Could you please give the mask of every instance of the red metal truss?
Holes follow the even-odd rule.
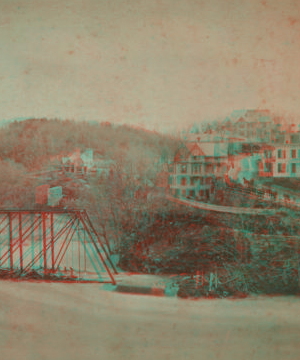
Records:
[[[40,278],[63,280],[110,282],[116,284],[112,273],[117,274],[116,269],[109,255],[108,251],[97,232],[85,210],[50,210],[0,210],[0,278],[3,273],[16,277],[16,275],[30,279],[31,274],[38,274]]]

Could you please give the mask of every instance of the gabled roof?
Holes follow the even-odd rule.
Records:
[[[234,118],[235,119],[245,115],[246,111],[247,110],[243,109],[241,110],[236,110],[232,111],[231,118]]]
[[[221,123],[225,125],[229,123],[233,123],[233,121],[228,117],[226,117],[224,121]]]
[[[191,142],[189,143],[185,143],[185,145],[189,151],[193,156],[205,156],[204,152],[201,149],[198,145],[199,144],[195,142]]]
[[[197,142],[188,142],[183,144],[183,145],[188,151],[192,156],[196,156],[215,157],[227,157],[228,155],[228,143],[222,142],[207,142],[203,143]]]

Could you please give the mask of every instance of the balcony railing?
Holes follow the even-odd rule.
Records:
[[[276,162],[276,157],[272,156],[272,157],[265,158],[263,159],[265,163],[269,163]]]

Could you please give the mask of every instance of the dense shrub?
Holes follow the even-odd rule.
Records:
[[[293,255],[287,253],[274,256],[262,253],[259,258],[248,264],[228,264],[219,270],[220,276],[211,288],[208,281],[209,273],[205,273],[206,277],[203,285],[197,283],[196,277],[179,280],[179,289],[178,296],[183,297],[225,297],[229,296],[240,297],[246,296],[250,294],[287,295],[295,295],[300,293],[300,286],[298,268],[298,262],[297,255]],[[289,262],[292,257],[293,263],[289,266],[284,265]],[[279,256],[282,261],[277,261]]]

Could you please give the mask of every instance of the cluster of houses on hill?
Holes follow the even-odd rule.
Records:
[[[189,134],[185,134],[185,138],[176,153],[172,162],[169,166],[169,187],[171,195],[204,199],[208,199],[214,193],[216,184],[231,182],[246,184],[250,182],[263,183],[264,179],[283,178],[300,178],[300,134],[295,125],[286,125],[277,118],[271,117],[268,111],[249,110],[235,122],[227,117],[223,123],[216,124],[215,129],[208,129],[205,134],[194,130]]]
[[[130,176],[130,181],[127,182],[129,175],[124,172],[117,170],[116,164],[113,160],[105,158],[98,154],[94,157],[94,152],[91,148],[84,151],[77,149],[66,156],[66,154],[62,154],[50,157],[48,165],[44,170],[36,174],[45,183],[35,188],[35,204],[41,205],[57,206],[63,198],[69,198],[69,195],[63,195],[65,186],[58,186],[50,187],[46,182],[52,179],[56,179],[62,175],[74,184],[76,178],[82,184],[88,186],[87,178],[91,176],[105,177],[110,182],[122,177],[126,184],[124,190],[130,197],[138,199],[147,200],[150,193],[155,194],[154,188],[156,187],[154,183],[148,179],[139,177],[135,171]],[[163,184],[157,186],[163,188]]]
[[[50,162],[49,166],[51,171],[56,171],[65,173],[70,174],[103,175],[108,176],[110,171],[114,168],[115,163],[112,160],[101,157],[94,158],[94,153],[92,149],[88,149],[82,152],[78,149],[75,149],[75,151],[67,156],[59,155],[50,158]]]

